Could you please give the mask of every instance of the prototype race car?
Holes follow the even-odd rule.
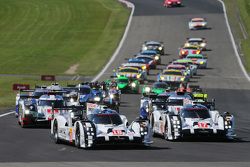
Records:
[[[184,47],[197,46],[197,47],[203,49],[201,50],[206,50],[207,43],[205,39],[206,38],[187,38],[186,43],[185,41]]]
[[[180,59],[185,58],[186,58],[187,55],[192,54],[198,54],[202,53],[202,49],[196,45],[188,45],[190,46],[185,46],[179,49],[179,57]]]
[[[177,7],[175,6],[180,7],[182,5],[181,0],[165,0],[163,6],[166,7]]]
[[[59,143],[63,140],[73,144],[79,148],[90,148],[99,144],[112,144],[131,143],[148,146],[152,143],[151,135],[150,130],[148,127],[149,123],[145,120],[136,120],[131,123],[131,125],[128,125],[127,118],[123,115],[118,114],[116,111],[94,104],[88,103],[86,113],[84,113],[82,109],[68,109],[68,112],[63,112],[59,115],[54,118],[51,125],[51,134],[55,142],[55,143]]]
[[[202,69],[207,68],[207,57],[203,56],[205,55],[199,54],[189,54],[186,58],[186,59],[190,59],[191,60],[196,64],[198,65],[198,68],[204,68]]]
[[[234,118],[232,114],[226,113],[220,115],[218,111],[213,110],[209,110],[208,108],[203,105],[197,104],[198,105],[186,104],[180,111],[178,115],[172,113],[165,110],[154,112],[151,122],[152,122],[153,132],[157,134],[163,135],[166,140],[174,140],[181,139],[187,137],[218,137],[227,139],[231,139],[235,136],[234,127]]]
[[[164,46],[162,42],[150,41],[145,41],[143,45],[142,46],[141,52],[147,50],[153,50],[162,55],[166,54],[164,52]]]
[[[206,22],[205,18],[192,18],[189,22],[189,24],[188,25],[190,30],[207,29],[207,20]]]

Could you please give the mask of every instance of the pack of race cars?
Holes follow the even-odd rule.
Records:
[[[101,82],[87,82],[76,85],[68,85],[64,87],[56,83],[46,86],[37,86],[31,90],[20,90],[16,96],[16,116],[21,127],[25,127],[45,125],[51,127],[51,135],[56,144],[65,141],[72,143],[79,148],[90,148],[99,144],[108,144],[127,143],[148,146],[153,143],[152,137],[155,133],[162,136],[167,140],[176,140],[188,137],[219,137],[229,139],[233,139],[235,135],[234,128],[234,116],[227,112],[221,114],[216,109],[214,99],[209,100],[208,95],[198,85],[190,85],[190,80],[197,74],[199,70],[207,68],[208,64],[208,56],[203,52],[207,50],[207,41],[203,38],[187,38],[183,45],[179,50],[178,58],[169,63],[156,77],[153,84],[149,85],[147,81],[150,70],[155,69],[162,62],[162,58],[165,54],[165,47],[163,42],[151,41],[146,41],[143,43],[139,53],[115,69],[111,78]],[[121,94],[130,93],[142,94],[140,108],[143,108],[147,113],[147,117],[137,117],[130,125],[125,115],[119,114],[119,108],[121,101]],[[207,26],[207,23],[198,23],[202,19],[194,18],[189,23],[189,29],[202,29]],[[167,7],[174,5],[180,5],[179,1],[174,1],[166,0]]]

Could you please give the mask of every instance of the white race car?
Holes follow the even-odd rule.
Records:
[[[199,104],[195,105],[188,104],[182,108],[179,114],[177,115],[166,110],[157,110],[153,112],[153,116],[151,119],[153,129],[153,133],[163,135],[166,140],[175,140],[180,139],[186,137],[218,137],[227,139],[231,139],[235,136],[234,129],[234,117],[230,114],[227,113],[221,116],[218,111],[214,110],[209,110],[204,106]]]
[[[68,110],[68,112],[61,112],[57,117],[56,115],[51,124],[51,134],[56,143],[60,143],[61,140],[67,141],[71,143],[74,143],[76,147],[81,148],[90,148],[95,145],[102,144],[109,144],[132,143],[149,146],[152,143],[150,135],[151,135],[149,126],[149,122],[145,120],[136,120],[132,122],[129,126],[127,120],[125,116],[119,114],[115,111],[96,104],[87,103],[87,109],[86,114],[81,114],[82,110]]]
[[[188,25],[190,30],[207,29],[207,20],[206,22],[205,18],[192,18],[189,22],[189,24]]]

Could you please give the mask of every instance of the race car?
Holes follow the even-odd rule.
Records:
[[[198,65],[198,68],[203,68],[203,69],[207,68],[207,57],[201,54],[190,54],[185,58],[188,59],[189,59],[193,61],[193,63]]]
[[[114,73],[114,77],[126,76],[127,78],[132,79],[136,79],[141,83],[145,83],[143,82],[147,80],[147,75],[146,71],[142,70],[138,68],[132,67],[119,67],[117,71],[113,71],[116,73]]]
[[[206,50],[207,43],[205,39],[206,38],[187,38],[186,43],[185,41],[184,47],[197,46],[197,47],[203,49],[201,50]]]
[[[26,97],[25,99],[21,98],[18,103],[18,112],[19,110],[18,117],[18,124],[23,128],[39,125],[39,121],[36,121],[38,117],[37,116],[38,112],[37,111],[37,107],[36,100],[33,98]]]
[[[207,29],[207,22],[205,18],[193,18],[189,21],[188,25],[190,30],[196,30],[203,29]]]
[[[142,46],[141,52],[147,50],[153,50],[162,55],[166,54],[164,52],[164,46],[162,42],[150,41],[145,41],[143,45]]]
[[[142,89],[142,94],[145,95],[152,93],[158,95],[165,92],[170,89],[170,87],[167,83],[163,82],[155,82],[151,87],[149,86],[144,86]]]
[[[157,62],[152,56],[146,55],[139,55],[134,58],[141,60],[140,59],[145,61],[145,62],[147,65],[148,67],[149,65],[149,69],[156,69]]]
[[[182,5],[181,0],[165,0],[163,6],[166,7],[176,7],[177,6],[178,7]]]
[[[102,103],[103,104],[107,106],[107,107],[116,111],[119,112],[120,101],[121,97],[121,91],[115,87],[111,88],[107,91],[107,92],[106,96],[103,98]]]
[[[234,126],[234,118],[232,114],[226,113],[220,115],[218,111],[210,110],[203,105],[197,104],[199,105],[186,104],[180,111],[178,115],[176,115],[163,109],[163,110],[158,109],[154,111],[152,115],[151,120],[152,125],[154,134],[162,135],[167,140],[173,140],[182,139],[188,137],[219,137],[227,139],[232,139],[235,137]]]
[[[145,60],[144,59],[130,58],[127,63],[122,64],[121,67],[133,67],[141,69],[147,72],[148,75],[149,73],[150,67],[149,63]]]
[[[120,77],[116,78],[117,88],[123,93],[127,93],[125,92],[132,93],[139,93],[140,84],[138,80],[136,79],[129,79],[128,77],[124,76],[118,76]]]
[[[91,148],[99,144],[119,144],[123,143],[134,144],[149,146],[152,142],[149,124],[148,120],[135,120],[129,125],[126,117],[117,113],[116,111],[109,109],[104,106],[100,106],[95,104],[88,103],[86,112],[80,109],[69,109],[68,112],[65,112],[55,117],[52,122],[51,127],[51,134],[53,138],[55,143],[59,143],[63,140],[73,144],[77,147],[86,149]]]
[[[44,122],[44,124],[50,125],[50,122],[53,118],[52,114],[53,115],[59,115],[58,110],[56,110],[52,111],[52,108],[61,108],[65,106],[66,105],[64,99],[63,100],[63,96],[60,95],[48,94],[47,95],[43,95],[38,99],[37,104],[37,116],[36,121]]]
[[[169,69],[176,70],[182,70],[180,71],[184,72],[185,75],[189,77],[192,77],[192,74],[188,66],[187,68],[185,65],[177,64],[170,64],[165,68],[167,69],[171,70]]]
[[[188,82],[188,77],[180,70],[163,70],[163,72],[159,74],[158,73],[157,80],[158,81],[162,81],[168,83],[168,84],[177,83],[177,84],[184,83]]]
[[[157,51],[153,50],[146,50],[142,51],[135,56],[151,56],[151,57],[155,59],[153,60],[155,60],[157,65],[161,64],[161,56]]]
[[[184,65],[190,70],[190,74],[191,76],[196,75],[197,75],[197,73],[198,65],[194,64],[192,60],[188,59],[179,59],[177,60],[176,60],[172,62],[171,63],[171,64],[178,65]]]
[[[188,45],[190,46],[185,46],[181,48],[179,48],[179,57],[180,59],[185,58],[186,58],[187,55],[192,54],[200,54],[202,53],[202,49],[196,45]]]

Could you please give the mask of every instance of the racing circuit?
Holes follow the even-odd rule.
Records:
[[[222,4],[216,0],[183,0],[184,7],[178,8],[163,8],[161,0],[131,0],[135,5],[135,11],[127,37],[120,51],[118,56],[104,74],[99,80],[103,80],[110,77],[113,70],[128,58],[139,52],[141,44],[147,40],[164,41],[166,55],[162,57],[163,64],[168,64],[168,62],[177,57],[177,50],[183,43],[187,37],[203,37],[207,39],[209,51],[207,53],[209,58],[208,69],[203,69],[198,71],[198,76],[191,80],[194,84],[198,84],[207,91],[210,97],[214,97],[216,100],[217,109],[221,112],[227,111],[235,115],[236,121],[236,126],[237,140],[232,142],[216,141],[192,141],[168,142],[160,138],[154,138],[154,143],[152,147],[145,149],[141,148],[110,146],[108,147],[103,147],[93,150],[86,150],[78,149],[70,145],[58,145],[54,144],[49,135],[49,129],[31,128],[23,129],[18,126],[16,119],[12,114],[1,118],[0,124],[1,128],[0,139],[0,162],[30,162],[93,161],[117,161],[160,162],[167,161],[171,162],[190,161],[196,161],[200,162],[215,161],[249,161],[250,143],[250,123],[249,119],[250,115],[249,111],[250,105],[250,85],[243,73],[237,61],[226,24],[224,16]],[[130,95],[122,95],[122,103],[119,111],[131,121],[138,115],[140,99],[140,95]],[[207,18],[208,24],[211,29],[196,31],[190,31],[188,28],[188,20],[193,17],[203,17]],[[150,72],[149,81],[156,79],[156,75],[160,70],[154,70]]]

